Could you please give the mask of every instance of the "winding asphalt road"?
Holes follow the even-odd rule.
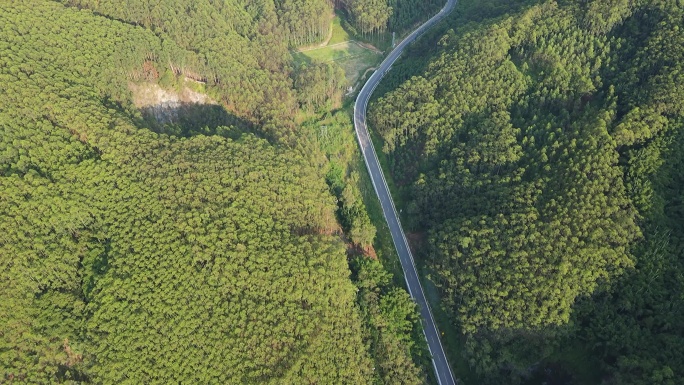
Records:
[[[376,193],[381,203],[382,209],[390,230],[392,238],[398,253],[408,289],[411,296],[419,305],[424,334],[432,357],[432,362],[439,385],[454,385],[455,381],[441,342],[438,330],[428,303],[424,294],[410,249],[380,165],[366,125],[366,114],[369,98],[382,78],[406,47],[421,34],[446,16],[455,6],[457,0],[448,0],[446,4],[438,13],[415,30],[395,47],[371,76],[360,91],[354,106],[354,121],[357,138]]]

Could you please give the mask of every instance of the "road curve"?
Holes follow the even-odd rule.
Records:
[[[455,385],[455,380],[443,348],[438,330],[429,305],[424,294],[410,249],[380,165],[366,125],[366,114],[369,98],[380,81],[405,48],[421,34],[446,16],[455,6],[457,0],[448,0],[446,4],[438,13],[415,30],[395,47],[363,86],[355,102],[354,109],[354,122],[357,138],[376,193],[378,197],[402,266],[409,293],[419,306],[423,330],[432,358],[432,362],[439,385]]]

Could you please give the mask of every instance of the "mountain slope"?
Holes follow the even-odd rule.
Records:
[[[193,383],[368,383],[372,375],[372,364],[362,340],[361,318],[354,303],[356,290],[349,279],[345,250],[339,238],[329,235],[336,227],[333,201],[319,169],[302,153],[226,127],[215,131],[233,133],[234,139],[216,135],[179,138],[150,131],[132,106],[126,83],[151,65],[161,68],[168,57],[199,60],[197,55],[144,29],[50,2],[0,5],[0,61],[0,132],[0,298],[2,380],[11,383],[50,383],[71,380],[93,383],[167,383],[181,380]]]
[[[682,339],[676,328],[679,305],[656,303],[668,293],[680,305],[682,289],[679,279],[658,286],[658,295],[645,301],[620,293],[667,264],[668,274],[681,275],[681,238],[680,219],[681,183],[669,165],[681,163],[677,155],[682,129],[682,6],[671,2],[594,1],[586,2],[521,1],[513,4],[491,1],[479,13],[474,5],[453,17],[453,29],[439,38],[425,68],[371,105],[371,122],[383,139],[394,177],[412,197],[407,210],[418,218],[414,225],[428,231],[430,264],[456,328],[464,334],[466,356],[487,382],[498,383],[529,377],[564,341],[588,341],[604,364],[604,374],[616,383],[638,383],[649,378],[672,378],[683,358],[678,349],[671,355],[661,354],[651,363],[634,342],[650,335]],[[665,322],[625,325],[620,313],[627,308],[631,318],[649,317],[654,306]],[[617,338],[621,333],[602,335],[607,329],[623,327],[633,338]],[[467,24],[467,16],[481,23]]]

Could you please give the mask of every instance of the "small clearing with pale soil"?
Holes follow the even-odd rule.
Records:
[[[176,121],[178,111],[181,107],[194,104],[203,105],[216,105],[218,103],[205,94],[193,90],[188,87],[183,87],[181,92],[165,89],[154,83],[129,83],[129,88],[132,92],[134,105],[143,112],[151,115],[160,123],[172,123]]]

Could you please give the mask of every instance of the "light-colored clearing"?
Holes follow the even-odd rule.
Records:
[[[363,71],[377,63],[381,56],[379,52],[365,47],[354,41],[347,41],[312,50],[304,52],[296,53],[295,58],[299,63],[316,62],[335,62],[343,68],[349,85],[352,85],[356,83]]]
[[[132,93],[134,105],[138,108],[160,107],[163,108],[177,108],[184,104],[218,104],[205,94],[194,91],[188,87],[184,87],[180,93],[175,90],[169,90],[161,88],[157,83],[129,83],[128,86]]]
[[[342,22],[340,16],[336,15],[333,19],[332,24],[332,34],[331,38],[327,44],[331,45],[351,40],[350,36],[347,32],[342,26]]]

